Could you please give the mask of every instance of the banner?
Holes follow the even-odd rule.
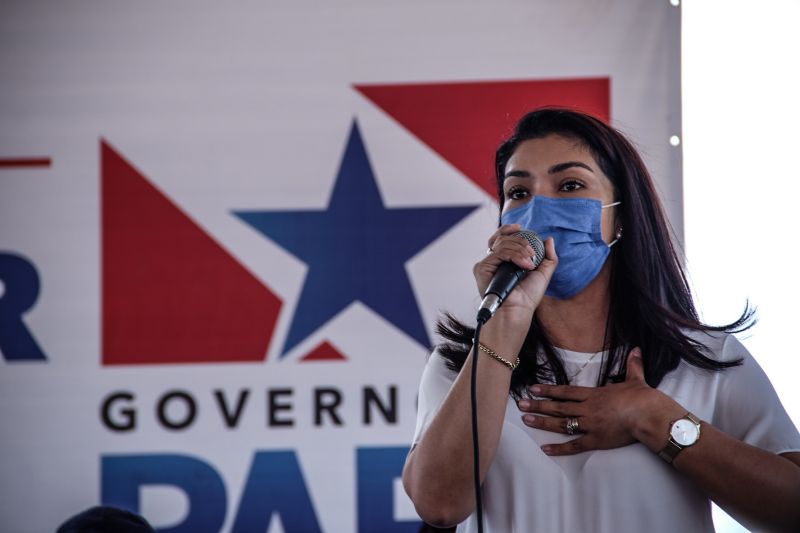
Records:
[[[562,105],[589,111],[630,134],[647,159],[677,234],[682,235],[681,153],[669,138],[680,135],[680,9],[667,3],[642,0],[433,2],[103,2],[88,0],[68,3],[6,2],[0,7],[0,357],[0,483],[0,525],[8,532],[48,531],[82,509],[101,503],[122,506],[141,514],[163,532],[417,531],[420,523],[399,479],[414,427],[417,382],[435,338],[435,321],[445,309],[468,321],[479,303],[470,268],[482,255],[498,218],[493,179],[493,152],[523,113],[541,105]]]

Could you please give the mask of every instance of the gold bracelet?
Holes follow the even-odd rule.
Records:
[[[504,364],[510,368],[512,372],[517,368],[520,362],[520,358],[518,356],[514,363],[513,363],[506,359],[501,356],[481,343],[479,343],[479,349],[487,354],[496,360]]]

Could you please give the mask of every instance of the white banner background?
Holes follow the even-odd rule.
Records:
[[[101,456],[188,455],[210,465],[225,483],[224,532],[233,529],[255,452],[286,450],[296,453],[319,526],[323,531],[370,531],[370,523],[358,523],[358,494],[357,449],[407,447],[413,430],[416,385],[428,349],[362,303],[349,306],[280,357],[308,269],[299,259],[234,216],[238,210],[326,209],[353,120],[357,120],[386,207],[482,205],[407,262],[406,267],[429,338],[442,308],[468,317],[477,302],[470,271],[497,219],[494,200],[443,158],[354,89],[352,85],[609,78],[611,122],[633,136],[655,176],[677,234],[682,236],[680,152],[668,139],[680,133],[679,8],[648,0],[605,1],[381,2],[182,2],[3,2],[0,17],[0,158],[47,156],[50,167],[0,167],[0,252],[22,256],[35,266],[41,286],[36,303],[23,317],[47,361],[3,360],[0,375],[0,523],[4,532],[49,531],[71,514],[101,502]],[[283,302],[265,361],[247,363],[102,365],[100,138],[105,140]],[[144,487],[140,511],[157,526],[177,526],[194,510],[177,488]],[[154,414],[160,396],[180,388],[198,401],[196,421],[183,431],[167,430]],[[132,432],[112,432],[101,422],[100,405],[114,391],[132,391],[138,424]],[[313,421],[312,391],[323,386],[342,391],[341,426]],[[362,388],[373,387],[384,401],[391,385],[397,386],[397,420],[391,424],[375,410],[372,425],[363,422]],[[268,427],[268,389],[291,388],[290,409],[281,413],[295,420],[293,428]],[[243,388],[251,391],[237,428],[227,429],[212,393],[222,388],[232,406]],[[326,339],[334,343],[348,361],[298,363],[300,359]],[[390,520],[408,528],[414,512],[398,487]],[[291,516],[275,514],[270,531],[290,530]]]

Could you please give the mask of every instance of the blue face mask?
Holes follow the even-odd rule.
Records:
[[[601,209],[621,204],[617,202],[603,206],[599,200],[580,198],[555,198],[536,196],[529,202],[502,215],[501,220],[502,224],[520,224],[523,229],[531,230],[539,234],[543,239],[553,236],[559,262],[546,291],[546,295],[559,299],[569,299],[581,292],[600,272],[610,252],[610,248],[618,239],[607,245],[603,239],[601,231]]]

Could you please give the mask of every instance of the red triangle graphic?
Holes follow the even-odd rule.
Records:
[[[102,199],[102,365],[264,361],[281,305],[280,300],[108,144],[101,140]]]
[[[381,85],[356,85],[355,88],[494,198],[496,194],[494,174],[494,153],[498,145],[510,135],[517,120],[525,113],[538,107],[550,105],[579,109],[606,121],[610,120],[610,78],[583,78],[573,79],[511,81],[494,81]]]
[[[301,359],[303,362],[310,361],[319,361],[323,360],[330,361],[346,361],[347,359],[339,350],[328,341],[325,341]]]

